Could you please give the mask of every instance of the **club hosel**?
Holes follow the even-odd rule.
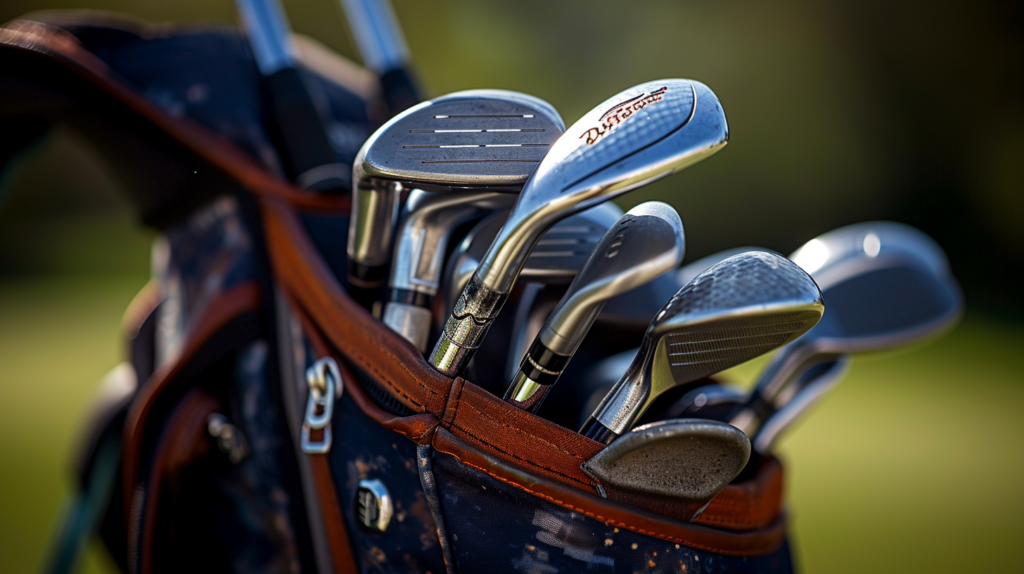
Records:
[[[614,441],[619,435],[600,422],[595,417],[591,416],[581,428],[579,432],[586,437],[606,445]]]
[[[382,314],[382,321],[389,327],[414,345],[421,354],[426,352],[430,332],[431,316],[430,308],[393,300],[387,303]]]
[[[430,362],[437,371],[451,377],[459,376],[468,364],[508,297],[508,293],[503,293],[490,289],[484,285],[478,274],[474,274],[463,290],[452,312],[445,325],[443,333],[430,355]]]
[[[616,436],[620,435],[628,431],[644,411],[651,398],[650,375],[645,376],[644,371],[648,362],[646,358],[648,354],[653,352],[649,340],[645,337],[644,341],[627,370],[595,410],[591,418]]]

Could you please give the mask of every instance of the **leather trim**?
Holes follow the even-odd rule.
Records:
[[[126,524],[130,515],[132,499],[138,475],[139,457],[148,416],[156,400],[211,337],[232,320],[246,313],[259,309],[261,299],[259,289],[255,283],[243,283],[228,290],[212,301],[204,315],[195,323],[186,345],[178,360],[164,365],[156,371],[150,379],[140,387],[139,391],[129,408],[125,424],[124,437],[123,470]]]
[[[22,20],[0,29],[0,48],[47,59],[85,79],[170,136],[195,153],[234,178],[251,191],[260,195],[279,198],[304,211],[324,211],[347,214],[351,208],[351,198],[347,195],[339,196],[313,193],[299,188],[266,170],[245,152],[217,133],[186,118],[170,116],[115,78],[105,64],[81,46],[73,36],[57,27],[37,22]]]
[[[732,532],[689,523],[684,523],[644,512],[529,474],[479,450],[444,429],[438,429],[431,445],[439,452],[455,457],[460,463],[465,464],[498,480],[562,507],[614,526],[690,547],[726,555],[741,556],[755,556],[768,554],[778,549],[785,539],[785,516],[780,514],[773,523],[759,530],[742,532]]]
[[[129,304],[122,318],[122,330],[129,341],[137,336],[142,325],[162,301],[164,297],[160,290],[159,281],[155,278],[151,278],[141,290],[137,293]]]
[[[444,410],[452,380],[434,371],[410,343],[383,326],[344,292],[318,254],[303,230],[294,212],[279,200],[265,198],[262,202],[267,246],[276,277],[284,289],[315,322],[336,349],[347,357],[353,366],[367,373],[383,385],[405,406],[418,413],[428,412],[438,414]]]
[[[353,574],[359,572],[358,566],[352,553],[351,546],[342,512],[342,506],[338,500],[327,457],[323,454],[309,454],[308,458],[316,488],[324,526],[331,550],[331,557],[335,572],[339,574]]]
[[[205,440],[208,415],[220,409],[220,402],[206,393],[197,389],[188,393],[179,404],[170,418],[166,430],[155,451],[153,468],[146,491],[144,502],[142,533],[144,537],[141,541],[138,566],[140,574],[148,574],[152,568],[152,553],[154,537],[154,529],[159,507],[160,490],[164,477],[177,472],[202,455],[209,451],[209,441]]]

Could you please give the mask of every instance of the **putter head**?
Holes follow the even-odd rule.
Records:
[[[796,339],[814,326],[823,315],[824,305],[821,293],[810,276],[789,260],[774,254],[762,252],[749,252],[731,257],[701,273],[675,295],[654,318],[646,333],[640,350],[626,372],[580,432],[605,443],[629,429],[655,398],[675,386],[692,382],[747,361]]]
[[[622,216],[604,235],[570,285],[567,292],[552,312],[521,363],[519,372],[509,387],[504,399],[520,407],[535,413],[550,387],[556,382],[608,299],[646,283],[674,268],[681,262],[685,251],[683,224],[675,210],[665,203],[653,201],[638,205]]]
[[[454,377],[462,372],[503,305],[523,265],[541,236],[557,221],[696,163],[720,149],[728,141],[728,127],[721,106],[711,90],[698,82],[687,80],[660,80],[639,85],[614,96],[578,120],[553,145],[525,186],[507,220],[460,297],[430,358],[431,364],[441,373]]]
[[[671,498],[686,507],[689,521],[695,518],[717,494],[739,474],[746,464],[751,452],[750,442],[742,432],[725,423],[698,419],[676,419],[656,422],[641,426],[623,435],[581,465],[584,471],[598,481],[608,497],[612,498],[617,490]]]
[[[397,115],[375,132],[363,145],[353,163],[353,204],[347,249],[350,262],[350,283],[369,290],[382,281],[390,257],[401,192],[414,188],[433,191],[478,190],[518,192],[538,165],[551,145],[564,130],[564,124],[555,109],[547,102],[525,94],[502,90],[472,90],[451,94],[418,104]]]

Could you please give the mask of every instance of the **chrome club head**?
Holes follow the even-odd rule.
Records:
[[[750,455],[750,442],[743,433],[731,426],[721,422],[698,419],[674,419],[642,425],[623,435],[581,465],[584,471],[599,482],[607,497],[614,499],[617,491],[621,490],[671,498],[673,502],[684,506],[687,519],[693,520],[715,496],[737,476],[745,466]]]
[[[957,283],[950,273],[947,260],[940,247],[925,234],[909,226],[890,222],[868,222],[838,229],[811,240],[790,257],[813,276],[828,301],[829,312],[813,330],[780,351],[765,370],[745,406],[733,415],[730,422],[752,436],[767,417],[777,408],[780,395],[787,384],[811,366],[836,355],[884,350],[913,343],[948,329],[958,320],[962,311],[962,297]]]
[[[729,258],[701,273],[669,300],[653,320],[633,361],[581,430],[582,434],[606,444],[629,429],[655,399],[668,389],[697,380],[744,362],[796,339],[816,324],[824,311],[822,296],[813,280],[794,263],[778,255],[761,252],[749,252]]]
[[[552,312],[523,359],[519,371],[506,392],[505,400],[516,406],[536,413],[551,387],[556,382],[608,299],[631,290],[678,266],[684,255],[685,245],[682,221],[672,207],[660,202],[648,202],[635,207],[621,217],[596,246],[559,303]]]
[[[353,163],[353,202],[347,249],[350,263],[350,283],[364,304],[370,303],[378,287],[382,284],[391,253],[394,229],[401,192],[414,188],[435,191],[464,190],[518,192],[564,129],[564,124],[555,109],[543,100],[524,94],[501,90],[473,90],[446,95],[417,105],[402,112],[376,131],[363,145]]]
[[[618,94],[582,117],[557,140],[525,186],[507,220],[460,297],[430,358],[431,365],[446,375],[455,376],[462,372],[503,305],[524,263],[544,232],[559,220],[692,165],[719,150],[728,141],[728,127],[721,107],[712,91],[698,82],[687,80],[661,80],[640,85]]]
[[[439,291],[445,256],[450,236],[459,225],[493,211],[510,208],[516,197],[512,194],[485,191],[433,192],[414,190],[409,196],[404,208],[389,281],[390,297],[382,316],[383,322],[415,345],[421,353],[425,353],[432,320],[431,311],[435,297]]]
[[[743,253],[753,251],[757,251],[775,253],[771,250],[757,247],[742,247],[728,249],[712,254],[694,261],[683,266],[676,274],[677,283],[681,286],[685,285],[702,272],[728,258]]]

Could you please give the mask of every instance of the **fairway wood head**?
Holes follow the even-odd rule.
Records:
[[[728,129],[724,114],[713,92],[701,83],[688,80],[661,80],[640,85],[625,91],[603,103],[575,123],[553,145],[525,186],[507,220],[462,294],[431,356],[431,364],[442,373],[453,376],[462,371],[500,310],[525,261],[544,232],[560,219],[671,174],[703,159],[720,149],[728,141]]]
[[[701,273],[669,300],[649,326],[640,350],[623,376],[580,432],[605,444],[627,430],[656,398],[668,389],[697,380],[744,362],[796,339],[815,325],[824,311],[822,295],[810,277],[792,262],[778,255],[762,252],[749,252],[731,257]]]
[[[698,419],[677,419],[652,423],[638,427],[620,437],[581,465],[583,470],[598,482],[608,497],[613,498],[616,490],[666,497],[687,508],[687,519],[691,520],[724,488],[741,472],[750,455],[750,442],[742,432],[724,423]]]
[[[550,104],[529,95],[503,90],[471,90],[442,96],[407,109],[378,129],[363,145],[353,163],[353,203],[347,250],[350,262],[350,283],[370,289],[382,278],[390,257],[401,192],[414,188],[434,191],[479,190],[518,192],[539,164],[551,145],[564,130],[564,123]]]
[[[962,299],[958,284],[949,272],[945,257],[940,248],[924,234],[908,226],[887,222],[872,222],[840,228],[809,242],[795,252],[791,258],[814,276],[829,303],[829,312],[815,328],[777,354],[759,379],[746,405],[731,417],[731,423],[752,435],[777,406],[777,397],[794,376],[819,361],[818,356],[880,351],[914,343],[943,332],[957,321],[962,311]]]
[[[549,389],[557,380],[608,299],[648,282],[677,266],[683,257],[685,249],[684,231],[681,219],[672,207],[660,202],[647,202],[633,208],[625,214],[606,232],[572,282],[565,295],[552,312],[523,359],[517,376],[510,385],[505,399],[515,405],[535,413]]]

